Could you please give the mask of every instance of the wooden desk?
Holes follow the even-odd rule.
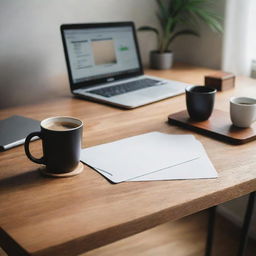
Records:
[[[198,134],[194,134],[203,144],[219,174],[218,179],[171,181],[131,182],[114,185],[110,183],[93,170],[87,167],[81,175],[64,179],[43,178],[37,170],[38,166],[27,159],[22,146],[0,153],[0,245],[6,249],[10,255],[60,256],[71,256],[84,252],[145,230],[170,220],[175,220],[188,215],[249,193],[256,190],[256,141],[245,145],[235,146],[211,139]],[[30,106],[10,108],[0,111],[0,120],[13,114],[17,114],[41,120],[50,116],[65,115],[77,117],[83,120],[85,124],[83,147],[87,147],[127,137],[152,131],[158,131],[167,133],[180,134],[188,133],[188,131],[168,124],[167,119],[168,114],[183,110],[185,106],[184,95],[169,99],[133,110],[122,110],[73,98],[69,95],[54,100]],[[181,66],[169,71],[148,71],[149,74],[196,84],[202,84],[204,75],[216,72],[210,69]],[[256,97],[256,80],[245,78],[238,78],[235,90],[218,93],[215,107],[228,111],[229,105],[228,100],[230,96],[243,94]],[[32,142],[32,151],[39,156],[41,151],[40,142]]]

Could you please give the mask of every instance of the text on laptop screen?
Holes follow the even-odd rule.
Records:
[[[64,31],[64,34],[66,42],[73,82],[76,83],[122,74],[136,71],[139,67],[139,62],[136,49],[132,28],[128,26],[123,27],[111,28],[99,28],[77,29],[69,29]]]

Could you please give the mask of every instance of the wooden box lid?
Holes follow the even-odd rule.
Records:
[[[220,71],[215,73],[214,74],[205,76],[205,78],[210,78],[224,80],[232,78],[236,77],[235,76],[233,73],[223,72],[224,71]]]

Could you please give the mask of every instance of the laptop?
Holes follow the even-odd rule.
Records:
[[[136,34],[135,27],[133,22],[115,22],[111,23],[75,24],[67,24],[61,25],[61,31],[62,39],[67,66],[71,91],[75,95],[87,99],[105,103],[128,109],[137,107],[177,95],[184,93],[185,88],[190,85],[181,82],[161,79],[161,78],[144,75]]]

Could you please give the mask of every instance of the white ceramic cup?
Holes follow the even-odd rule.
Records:
[[[245,128],[250,126],[256,119],[256,98],[244,97],[232,97],[230,100],[230,117],[233,124],[238,127]]]

